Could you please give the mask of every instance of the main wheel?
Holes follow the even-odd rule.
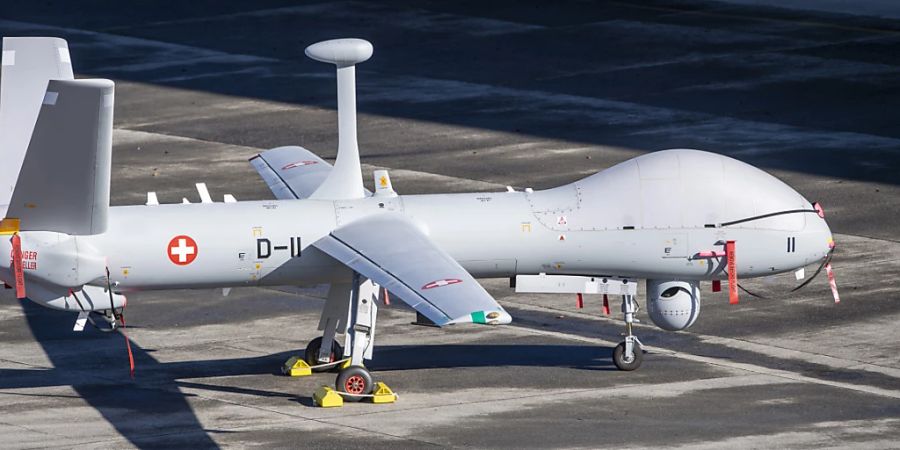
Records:
[[[318,337],[309,342],[305,350],[304,357],[305,361],[311,366],[315,366],[320,364],[317,359],[322,343],[322,337]],[[330,354],[329,362],[334,362],[342,358],[344,353],[341,345],[335,340],[332,341],[332,350]],[[313,369],[314,372],[323,372],[334,369],[336,367],[328,367],[324,368]]]
[[[370,372],[362,366],[351,366],[340,371],[336,379],[336,390],[350,395],[343,395],[343,398],[348,401],[355,402],[362,400],[364,395],[369,395],[373,390],[373,381]]]
[[[633,356],[630,360],[625,358],[625,342],[621,342],[615,348],[613,354],[613,361],[615,365],[619,370],[628,371],[633,371],[640,367],[643,357],[643,351],[638,343],[634,343]]]

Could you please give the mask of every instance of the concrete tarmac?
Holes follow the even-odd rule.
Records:
[[[337,409],[314,408],[310,396],[316,387],[334,382],[332,373],[289,379],[278,374],[281,363],[315,337],[323,288],[236,288],[227,297],[219,290],[141,292],[129,296],[127,337],[136,356],[136,378],[129,379],[124,337],[119,333],[71,332],[74,316],[15,300],[8,290],[0,292],[0,448],[189,448],[231,447],[320,448],[424,447],[529,448],[897,448],[900,444],[900,176],[900,24],[887,18],[708,1],[522,2],[416,2],[400,1],[300,3],[286,0],[129,3],[7,0],[0,7],[0,35],[49,35],[67,38],[78,76],[112,78],[117,84],[112,196],[114,205],[143,204],[148,190],[157,192],[162,202],[199,201],[193,183],[206,182],[217,201],[227,192],[244,201],[272,197],[246,159],[265,148],[295,144],[333,159],[336,145],[334,69],[303,57],[303,47],[318,40],[350,36],[372,40],[376,55],[358,69],[359,137],[366,178],[374,168],[390,168],[394,186],[401,194],[543,188],[568,183],[645,152],[669,148],[697,148],[727,154],[767,170],[824,206],[838,245],[834,261],[842,302],[835,306],[823,275],[795,294],[793,275],[746,281],[745,286],[769,296],[729,306],[725,295],[704,289],[700,320],[687,331],[672,333],[655,329],[643,310],[637,331],[649,352],[638,372],[617,372],[609,359],[623,329],[615,301],[612,317],[603,317],[599,298],[589,296],[582,311],[570,296],[514,295],[505,280],[482,280],[485,286],[513,315],[515,324],[504,327],[455,326],[444,329],[410,326],[415,314],[397,301],[381,310],[375,359],[368,366],[401,395],[393,405],[349,404]]]

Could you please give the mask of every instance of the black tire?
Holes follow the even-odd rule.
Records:
[[[639,344],[635,343],[634,346],[634,358],[630,361],[625,361],[625,342],[621,342],[615,348],[613,354],[613,362],[618,369],[624,371],[632,371],[638,369],[641,365],[643,358],[643,351]]]
[[[308,343],[304,355],[304,359],[311,367],[320,364],[317,360],[317,356],[321,347],[322,341],[322,337],[317,337]],[[343,347],[335,340],[332,341],[332,351],[330,361],[331,362],[337,361],[343,357]],[[325,372],[330,370],[337,371],[339,365],[323,368],[313,369],[313,372]]]
[[[362,366],[352,366],[341,370],[337,376],[336,381],[336,389],[343,393],[342,396],[346,401],[357,402],[365,398],[364,396],[372,393],[374,384],[370,372]]]

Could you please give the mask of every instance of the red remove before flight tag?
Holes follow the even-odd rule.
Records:
[[[739,304],[738,290],[738,286],[735,251],[735,241],[731,240],[726,241],[725,250],[726,255],[728,276],[729,292],[729,304]]]
[[[21,240],[18,234],[14,234],[11,239],[13,252],[12,259],[14,273],[16,294],[18,299],[22,299],[26,298],[24,274],[22,258],[23,258],[21,246]]]

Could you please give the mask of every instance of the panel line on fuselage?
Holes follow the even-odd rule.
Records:
[[[797,209],[793,210],[789,210],[770,213],[726,222],[720,224],[721,227],[734,225],[751,221],[764,219],[767,218],[782,215],[798,213],[819,213],[814,209]]]

